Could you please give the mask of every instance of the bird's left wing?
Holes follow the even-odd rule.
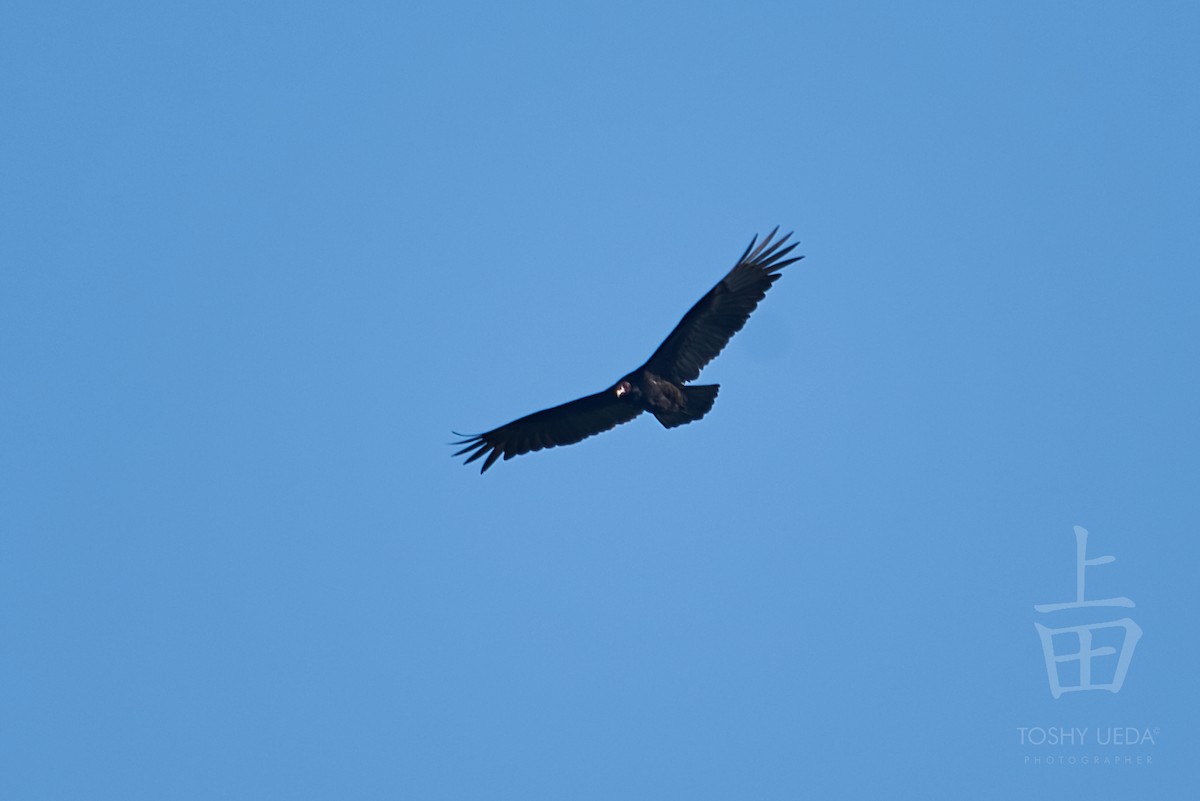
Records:
[[[780,275],[778,271],[804,257],[784,258],[796,247],[796,243],[783,248],[791,233],[787,234],[772,243],[777,227],[756,246],[756,236],[732,270],[691,308],[672,332],[644,365],[644,369],[679,383],[693,381],[699,377],[701,369],[720,353],[735,333],[740,330],[772,284]]]
[[[618,399],[611,388],[602,392],[531,414],[485,433],[471,436],[452,444],[465,446],[453,455],[457,456],[471,452],[464,464],[469,463],[487,454],[480,472],[485,472],[501,455],[505,459],[546,448],[577,443],[587,437],[609,430],[638,416],[643,410],[628,397]]]

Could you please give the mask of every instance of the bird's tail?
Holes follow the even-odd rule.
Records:
[[[675,412],[667,413],[655,413],[656,417],[664,427],[671,428],[686,424],[700,419],[708,413],[713,406],[719,390],[719,385],[699,385],[682,387],[685,399],[684,407]]]

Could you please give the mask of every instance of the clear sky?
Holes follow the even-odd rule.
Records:
[[[666,799],[1190,797],[1200,779],[1197,692],[1200,298],[1200,7],[1189,3],[53,3],[6,3],[0,26],[0,799]],[[795,229],[803,254],[701,381],[724,387],[707,419],[669,432],[647,416],[584,443],[499,463],[484,476],[450,458],[451,429],[475,432],[603,388],[641,362],[759,232]],[[1053,693],[1036,623],[1058,627],[1124,620],[1142,631],[1119,690]],[[1076,525],[1088,530],[1086,579],[1087,600],[1128,597],[1136,606],[1034,611],[1076,598]],[[1132,625],[1094,633],[1091,684],[1110,683]],[[1052,637],[1052,657],[1079,651],[1079,629]],[[1080,685],[1082,660],[1066,660],[1061,681]]]

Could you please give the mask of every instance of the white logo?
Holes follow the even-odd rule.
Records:
[[[1066,692],[1089,690],[1107,690],[1117,694],[1123,684],[1135,647],[1143,632],[1132,619],[1126,617],[1119,620],[1058,628],[1050,628],[1035,622],[1034,625],[1040,637],[1052,696],[1056,699]],[[1071,602],[1035,605],[1034,609],[1040,613],[1050,613],[1062,610],[1092,607],[1135,607],[1134,603],[1130,598],[1120,597],[1089,601],[1085,599],[1085,571],[1087,567],[1115,562],[1115,557],[1110,555],[1090,559],[1086,558],[1087,530],[1079,526],[1074,526],[1077,548],[1076,600]],[[1093,681],[1093,658],[1117,656],[1111,682],[1099,683]],[[1093,633],[1113,629],[1124,629],[1119,654],[1116,648],[1105,646],[1093,648]],[[1063,684],[1059,664],[1078,662],[1078,684]],[[1055,650],[1055,635],[1070,642],[1072,637],[1079,647],[1075,652],[1059,653]]]

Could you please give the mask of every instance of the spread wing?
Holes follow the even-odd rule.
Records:
[[[486,433],[470,436],[453,444],[466,446],[453,455],[458,456],[472,451],[465,465],[487,454],[480,472],[485,472],[501,455],[505,459],[546,448],[577,443],[587,437],[609,430],[638,416],[643,410],[628,397],[618,398],[611,389],[525,416]]]
[[[787,234],[772,244],[778,226],[755,248],[756,236],[731,271],[689,310],[676,327],[642,368],[680,384],[697,379],[703,367],[720,353],[735,333],[742,329],[751,313],[763,298],[773,282],[780,277],[779,270],[799,260],[802,256],[784,259],[798,244],[782,247],[791,235]]]

